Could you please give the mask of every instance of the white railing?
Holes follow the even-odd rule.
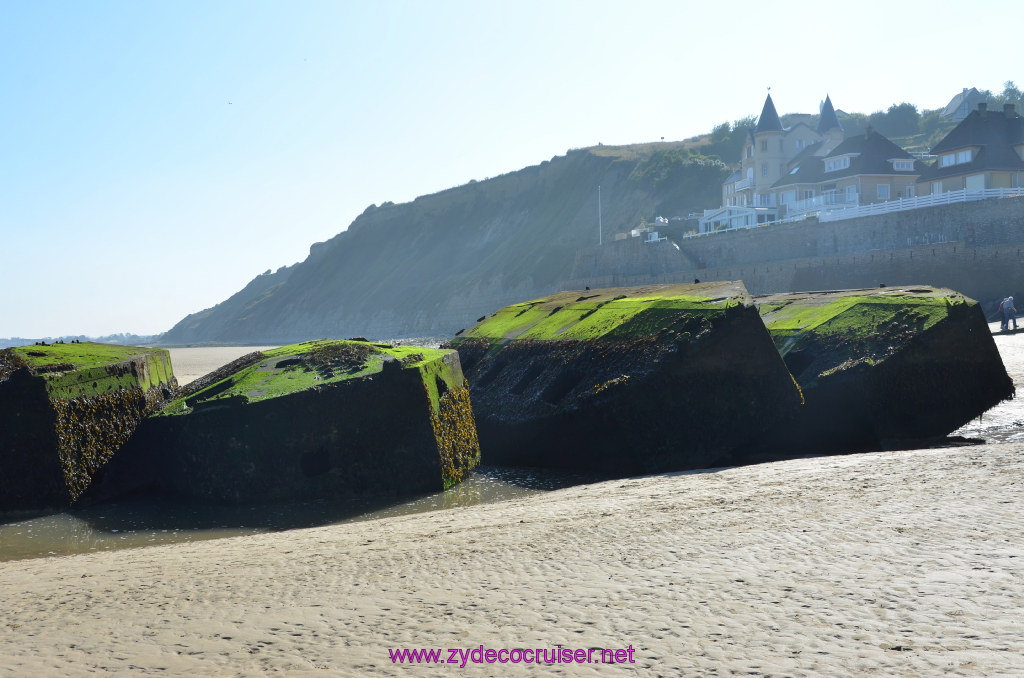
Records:
[[[734,191],[740,191],[745,189],[750,188],[754,185],[754,178],[745,178],[735,183]]]
[[[859,202],[859,195],[843,192],[834,194],[830,193],[817,196],[812,198],[786,203],[786,215],[792,218],[806,213],[823,209],[842,209],[849,206],[856,206]]]
[[[910,210],[933,206],[992,199],[1015,197],[1024,197],[1024,188],[1012,189],[980,189],[952,191],[865,205],[830,211],[822,211],[818,216],[819,222],[831,222],[866,216]]]

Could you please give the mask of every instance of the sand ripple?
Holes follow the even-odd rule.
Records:
[[[99,670],[132,673],[251,675],[269,671],[346,675],[496,675],[495,665],[398,667],[388,661],[388,647],[636,647],[637,664],[614,667],[598,665],[502,665],[500,675],[607,675],[613,670],[638,675],[1019,675],[1024,648],[1024,449],[1015,443],[973,447],[800,460],[743,468],[632,479],[572,488],[510,502],[285,533],[3,564],[0,575],[5,601],[0,633],[0,665],[12,675],[77,675]]]

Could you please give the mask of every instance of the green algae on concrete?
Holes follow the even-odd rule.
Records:
[[[0,511],[34,511],[63,508],[77,500],[99,472],[123,446],[141,421],[177,388],[167,350],[78,342],[25,346],[0,351],[0,463],[4,464],[0,479]]]
[[[978,303],[951,290],[925,286],[779,294],[754,298],[773,340],[808,401],[795,421],[782,422],[774,435],[776,446],[829,451],[852,451],[924,441],[944,436],[1013,394],[1014,386],[1006,373]]]
[[[445,355],[443,351],[410,346],[397,346],[362,341],[316,340],[266,350],[250,365],[229,374],[200,390],[183,389],[183,395],[163,409],[160,414],[169,416],[187,413],[193,407],[233,398],[253,402],[277,398],[312,388],[365,377],[381,372],[386,361],[398,360],[404,368],[417,370],[422,374],[434,411],[438,408],[438,379],[442,380],[448,389],[461,387],[461,371],[439,369],[437,359]]]
[[[568,467],[620,475],[730,464],[770,423],[801,403],[799,393],[741,283],[703,283],[564,292],[505,307],[454,338],[449,344],[458,350],[470,384],[484,459],[489,463]]]
[[[134,455],[109,470],[97,495],[116,495],[147,484],[192,497],[221,502],[240,502],[369,495],[397,495],[446,489],[466,478],[481,456],[467,387],[456,351],[384,344],[355,340],[317,340],[254,353],[230,367],[203,378],[145,423],[131,446]]]
[[[648,334],[659,318],[674,316],[680,312],[706,314],[722,311],[729,305],[739,304],[738,298],[709,296],[711,284],[702,287],[691,285],[661,286],[660,294],[632,296],[632,290],[625,288],[577,292],[565,292],[505,307],[458,336],[452,343],[456,345],[467,339],[486,339],[496,345],[513,339],[562,340],[623,339]]]

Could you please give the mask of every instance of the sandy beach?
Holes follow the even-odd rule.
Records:
[[[0,640],[0,675],[328,675],[445,676],[449,675],[844,676],[1021,676],[1024,663],[1024,441],[973,446],[805,459],[746,467],[634,478],[580,486],[498,503],[312,529],[100,553],[0,563],[0,588],[4,593]],[[633,664],[474,663],[397,665],[387,650],[440,648],[442,662],[452,656],[447,649],[555,648],[633,648]],[[997,340],[1016,383],[1024,377],[1024,334]]]
[[[219,346],[217,347],[194,347],[168,348],[177,382],[182,386],[246,354],[274,347],[264,346]]]

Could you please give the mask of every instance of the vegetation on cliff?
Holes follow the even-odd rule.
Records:
[[[512,302],[549,293],[570,275],[577,250],[598,242],[598,186],[601,190],[601,216],[604,239],[659,214],[670,216],[719,204],[721,182],[728,172],[723,164],[695,153],[686,142],[629,147],[599,147],[574,151],[533,167],[429,195],[405,204],[368,207],[346,230],[325,243],[314,244],[306,261],[260,276],[220,305],[186,317],[164,336],[164,343],[225,342],[289,343],[322,336],[450,336],[483,313]]]

